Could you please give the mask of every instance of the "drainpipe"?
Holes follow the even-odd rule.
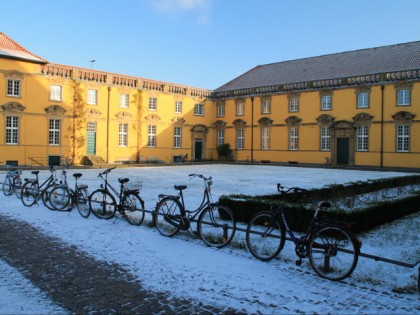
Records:
[[[112,87],[108,86],[108,92],[107,109],[107,121],[106,144],[106,161],[108,164],[109,160],[109,120],[110,102],[110,94],[111,88]]]
[[[380,156],[380,167],[383,168],[383,163],[384,145],[384,85],[381,85],[381,131]]]
[[[251,164],[253,164],[254,158],[254,98],[252,95],[251,100]]]

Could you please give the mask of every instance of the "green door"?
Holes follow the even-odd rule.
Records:
[[[202,153],[203,139],[196,139],[195,142],[195,160],[201,160],[202,158]]]
[[[87,125],[87,147],[86,145],[87,151],[87,155],[92,155],[96,154],[96,123],[94,122],[88,122]]]
[[[347,165],[349,162],[349,138],[338,138],[337,141],[337,164]]]

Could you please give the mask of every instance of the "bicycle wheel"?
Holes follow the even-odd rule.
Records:
[[[359,253],[359,247],[356,245],[357,241],[352,232],[346,228],[336,225],[323,225],[313,231],[310,236],[307,249],[310,263],[315,272],[321,277],[329,280],[338,281],[350,276],[357,264]]]
[[[115,214],[117,207],[117,205],[114,197],[104,189],[98,189],[92,193],[89,197],[89,207],[91,212],[97,217],[101,219],[108,219],[112,218]]]
[[[69,189],[64,185],[59,185],[52,189],[50,193],[49,194],[49,201],[54,210],[58,210],[60,211],[64,210],[68,210],[70,205],[71,197]]]
[[[85,218],[89,217],[91,210],[90,212],[89,202],[89,198],[87,189],[83,188],[77,188],[75,195],[75,203],[79,212],[81,216]]]
[[[21,200],[23,204],[27,207],[29,207],[33,206],[36,202],[38,198],[39,194],[39,188],[37,183],[31,181],[27,181],[22,187],[21,194]]]
[[[248,249],[254,257],[262,261],[268,261],[274,258],[279,254],[283,247],[285,242],[285,230],[284,225],[279,222],[279,220],[273,212],[269,211],[263,211],[255,214],[248,224],[246,232],[246,240]]]
[[[211,205],[203,210],[198,220],[197,227],[198,234],[206,245],[213,247],[221,248],[226,245],[231,241],[234,236],[236,229],[236,222],[234,216],[232,212],[229,208],[222,205]]]
[[[2,189],[5,196],[9,196],[13,194],[13,185],[12,178],[8,176],[6,176],[3,183]]]
[[[13,184],[14,190],[16,197],[20,199],[21,197],[22,181],[20,177],[15,177],[13,180]]]
[[[168,237],[175,235],[179,230],[179,226],[181,222],[181,210],[182,206],[177,198],[171,197],[165,197],[158,203],[154,212],[154,220],[156,227],[161,235]]]
[[[132,225],[136,225],[136,226],[140,225],[143,221],[145,216],[144,207],[144,203],[142,199],[136,194],[125,194],[121,202],[122,213],[126,220]]]
[[[52,190],[60,185],[53,183],[52,183],[49,185],[42,191],[41,196],[43,203],[49,210],[57,210],[52,206],[50,198]]]

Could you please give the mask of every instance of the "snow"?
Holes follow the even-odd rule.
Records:
[[[139,227],[131,226],[122,219],[110,220],[100,220],[91,215],[88,219],[83,219],[75,209],[71,213],[51,211],[41,205],[28,209],[15,197],[1,197],[1,214],[27,222],[49,235],[55,236],[64,242],[74,245],[98,259],[119,263],[139,279],[143,286],[152,290],[167,291],[176,296],[192,299],[198,299],[204,303],[232,307],[250,313],[276,314],[281,313],[383,313],[415,313],[420,311],[420,303],[417,282],[418,267],[408,268],[359,257],[359,264],[351,277],[338,283],[318,278],[306,261],[298,268],[294,263],[296,259],[293,246],[288,242],[278,258],[267,263],[256,260],[244,247],[244,233],[237,232],[231,245],[221,249],[209,248],[192,234],[179,232],[173,239],[161,236],[155,228],[150,227],[151,214],[146,214],[146,221]],[[408,173],[272,166],[268,165],[210,165],[194,165],[117,168],[109,174],[110,183],[117,185],[117,178],[129,177],[130,181],[143,180],[141,195],[146,204],[146,209],[153,210],[160,193],[175,194],[173,184],[184,184],[189,187],[184,191],[187,208],[194,209],[201,202],[204,185],[200,178],[189,179],[189,174],[196,173],[213,177],[212,193],[215,200],[223,194],[250,194],[254,195],[275,193],[278,181],[287,187],[318,188],[327,185],[382,178],[409,175]],[[420,212],[359,236],[363,242],[362,252],[414,264],[419,260],[420,216]],[[0,287],[0,313],[49,313],[59,311],[59,306],[55,305],[28,283],[19,295],[13,285],[21,275],[15,270],[2,263],[0,277],[5,284]],[[80,183],[88,184],[90,192],[99,187],[99,169],[70,169],[68,178],[73,186],[72,173],[83,172]],[[49,171],[40,171],[40,179],[47,179]],[[33,177],[29,171],[24,171],[22,177]],[[13,293],[13,305],[8,301]],[[38,303],[27,302],[34,300]]]

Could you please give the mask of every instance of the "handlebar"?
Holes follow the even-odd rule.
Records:
[[[297,187],[292,187],[287,189],[279,183],[278,182],[277,187],[278,192],[287,194],[288,193],[290,192],[295,193],[303,193],[307,192],[307,189],[305,189]]]
[[[204,180],[208,181],[212,180],[212,177],[211,176],[207,178],[204,176],[200,174],[189,174],[190,177],[198,177],[203,179]]]
[[[114,167],[107,169],[98,175],[100,177],[103,175],[105,175],[109,173],[114,169],[117,167],[115,165]]]

